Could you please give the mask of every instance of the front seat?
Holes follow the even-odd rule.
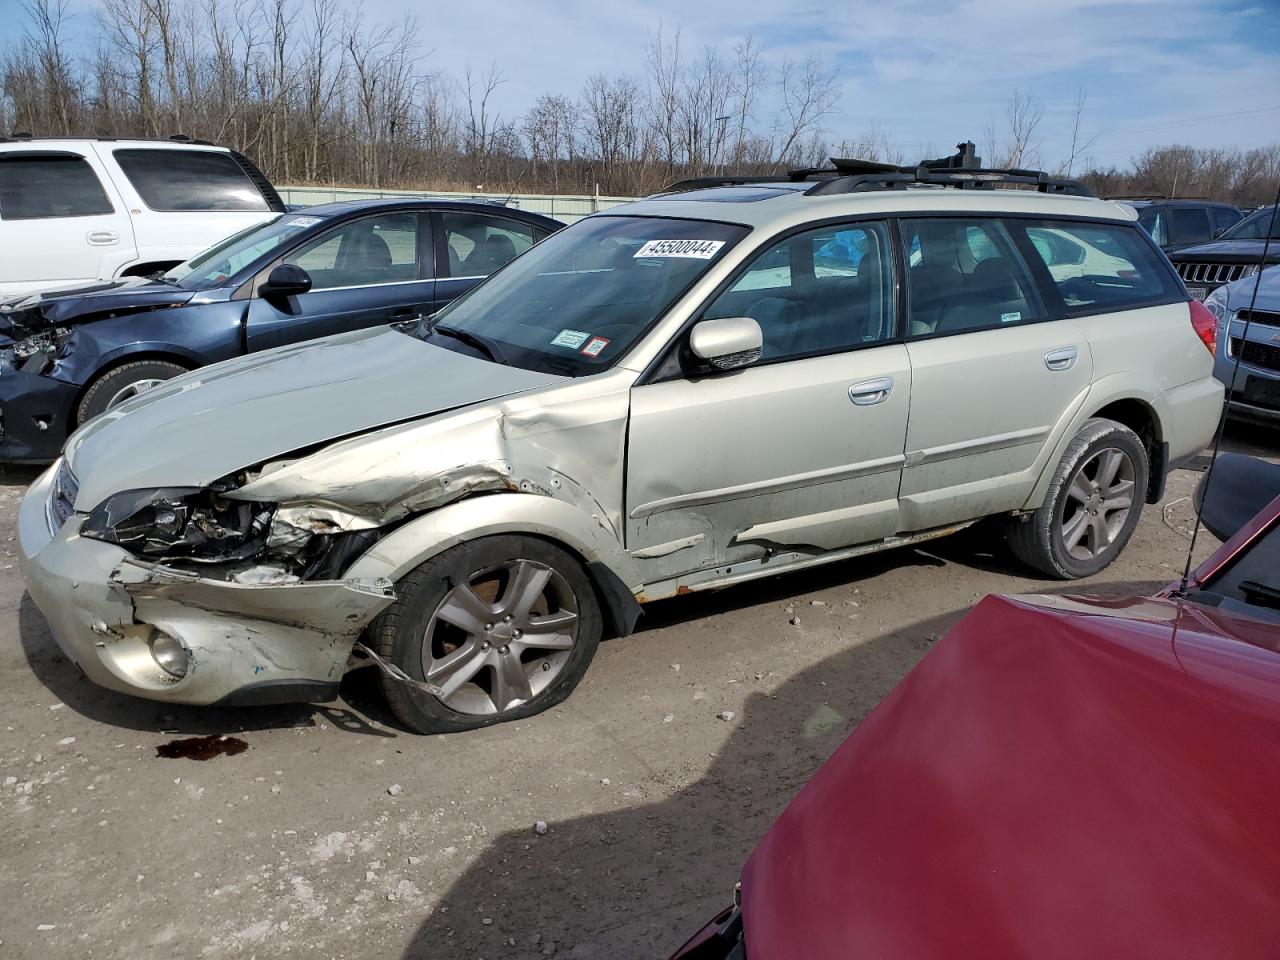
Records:
[[[350,235],[344,239],[341,250],[341,265],[343,277],[348,284],[355,285],[384,282],[391,279],[392,258],[386,241],[371,229]]]

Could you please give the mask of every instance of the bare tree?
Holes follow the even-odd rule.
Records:
[[[1086,136],[1082,130],[1087,98],[1086,91],[1082,88],[1077,91],[1077,95],[1074,103],[1070,125],[1070,149],[1064,168],[1060,171],[1068,177],[1072,175],[1075,165],[1080,158],[1087,153],[1096,142],[1100,134],[1096,132],[1091,136]]]
[[[812,55],[798,65],[789,59],[784,62],[780,70],[779,87],[782,103],[778,129],[779,133],[776,157],[779,163],[793,162],[799,145],[808,137],[820,131],[820,123],[833,109],[837,97],[834,72],[829,69],[817,55]]]

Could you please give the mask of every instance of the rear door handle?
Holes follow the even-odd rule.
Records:
[[[103,230],[98,231],[91,231],[86,234],[87,242],[92,245],[112,245],[119,242],[119,235],[116,231]]]
[[[1054,350],[1046,353],[1044,359],[1046,368],[1051,371],[1065,371],[1071,369],[1074,365],[1078,356],[1078,347],[1072,346]]]
[[[855,405],[866,406],[878,404],[888,399],[895,383],[892,378],[887,377],[859,382],[849,387],[848,393],[850,399]]]

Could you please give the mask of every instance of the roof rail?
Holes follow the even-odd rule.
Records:
[[[1043,171],[1016,168],[1002,169],[983,167],[972,142],[967,141],[957,145],[957,154],[947,157],[922,161],[912,167],[853,158],[831,158],[831,167],[798,169],[783,175],[730,175],[695,178],[677,182],[661,190],[660,195],[714,187],[751,184],[816,181],[804,194],[814,196],[897,189],[918,185],[927,185],[968,189],[991,189],[1003,184],[1034,186],[1041,193],[1094,197],[1093,193],[1078,180],[1053,176]]]
[[[119,142],[123,141],[136,142],[183,143],[204,146],[222,146],[211,141],[192,138],[186,135],[179,134],[168,137],[150,137],[80,136],[36,136],[26,131],[14,133],[8,136],[0,136],[0,143],[52,141],[68,141]]]

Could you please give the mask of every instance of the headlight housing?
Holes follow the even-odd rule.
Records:
[[[139,556],[154,558],[182,557],[199,562],[218,563],[248,558],[263,548],[275,505],[228,499],[210,488],[171,487],[167,488],[125,491],[111,496],[92,512],[80,529],[80,535],[116,544]]]
[[[1228,304],[1229,296],[1224,286],[1219,286],[1204,299],[1204,305],[1221,324],[1228,320]]]
[[[12,347],[15,361],[25,373],[42,373],[56,359],[72,335],[72,330],[65,328],[54,328],[33,334],[14,343]]]

